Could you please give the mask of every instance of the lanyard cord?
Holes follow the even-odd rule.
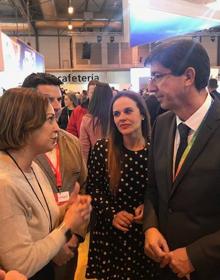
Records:
[[[53,162],[51,160],[48,156],[49,155],[45,154],[46,157],[49,165],[52,170],[54,175],[56,179],[56,187],[58,192],[61,192],[62,186],[62,177],[60,169],[60,152],[59,147],[60,146],[56,145],[56,166],[54,166]]]
[[[50,226],[49,229],[51,233],[52,230],[52,219],[51,214],[48,203],[43,192],[42,188],[36,175],[32,167],[31,168],[31,169],[37,182],[40,189],[46,205],[47,207],[47,208],[49,215]],[[35,192],[31,184],[30,183],[29,181],[29,183],[30,185],[33,191],[34,192]],[[42,203],[41,202],[38,197],[37,197],[39,201],[40,203]],[[43,209],[44,208],[42,204],[40,205],[42,205]],[[37,196],[36,193],[34,194]],[[46,211],[45,212],[46,214]]]
[[[41,205],[47,217],[48,217],[48,214],[49,214],[49,221],[50,223],[49,228],[49,232],[51,232],[52,228],[52,220],[51,213],[49,207],[49,206],[46,199],[41,186],[34,171],[32,167],[31,168],[32,171],[39,187],[48,211],[48,213],[46,211],[41,201],[35,191],[32,185],[23,171],[20,167],[17,162],[11,154],[7,151],[5,151],[8,155],[13,161],[18,168],[20,170],[24,177],[27,182],[31,188],[34,194]]]

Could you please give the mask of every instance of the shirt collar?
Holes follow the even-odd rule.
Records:
[[[211,94],[207,94],[206,100],[205,101],[195,113],[191,116],[184,122],[191,130],[196,131],[199,127],[207,113],[211,105],[213,100],[212,99],[210,95]],[[177,126],[182,122],[178,116],[176,116],[176,122]]]

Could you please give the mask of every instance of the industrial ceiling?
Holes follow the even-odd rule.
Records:
[[[42,30],[49,32],[54,29],[64,30],[63,32],[67,31],[68,24],[71,23],[73,27],[73,31],[80,32],[90,32],[97,31],[101,32],[105,31],[112,32],[122,32],[122,0],[46,0],[0,0],[0,23],[1,21],[0,29],[6,32],[14,33],[14,35],[19,32],[28,32],[41,34]],[[72,15],[68,14],[68,6],[70,5],[74,6],[74,12]]]
[[[0,0],[0,29],[10,35],[15,36],[21,34],[21,33],[31,35],[52,34],[57,31],[63,34],[70,34],[67,27],[70,23],[72,26],[71,32],[115,32],[119,33],[123,32],[123,9],[122,0]],[[216,0],[185,0],[184,3],[195,4],[199,7],[215,1]],[[68,14],[68,6],[71,4],[74,8],[74,12],[72,15]],[[159,4],[162,0],[155,0],[155,3]],[[187,4],[181,8],[187,10]],[[176,3],[181,0],[171,0]]]

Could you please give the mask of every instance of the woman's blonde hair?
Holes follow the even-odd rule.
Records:
[[[49,104],[49,100],[47,96],[39,93],[34,89],[30,88],[13,88],[6,91],[2,96],[0,100],[0,150],[15,149],[19,149],[25,145],[28,137],[31,132],[39,128],[43,125],[46,120],[46,114]]]

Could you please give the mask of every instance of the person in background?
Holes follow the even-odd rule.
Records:
[[[78,100],[74,92],[68,92],[64,94],[64,102],[65,106],[62,110],[62,111],[58,120],[58,124],[60,128],[65,130],[67,126],[68,122],[73,110],[78,104]]]
[[[144,97],[144,99],[146,103],[147,108],[149,112],[150,116],[151,127],[153,127],[154,124],[157,117],[163,113],[167,111],[162,108],[161,108],[160,104],[155,94],[155,88],[154,84],[149,81],[147,87],[148,95]]]
[[[81,234],[81,230],[88,224],[91,208],[90,204],[91,198],[88,196],[80,196],[77,189],[72,197],[62,208],[57,206],[53,194],[50,184],[45,175],[33,159],[38,155],[47,152],[55,148],[58,138],[58,132],[59,128],[56,122],[54,110],[49,101],[48,97],[29,88],[14,88],[6,91],[0,99],[0,193],[1,200],[0,207],[0,265],[5,271],[15,269],[27,276],[32,280],[37,280],[54,279],[54,272],[52,262],[55,256],[59,255],[61,250],[65,243],[71,239],[73,233],[77,234]]]
[[[155,268],[152,262],[145,256],[143,248],[144,244],[144,239],[142,228],[144,193],[147,186],[147,171],[148,151],[150,135],[150,129],[149,118],[145,104],[141,97],[137,94],[132,92],[123,91],[118,93],[113,99],[110,111],[110,133],[108,139],[98,140],[93,149],[89,161],[89,173],[87,183],[87,193],[91,195],[93,200],[93,206],[97,219],[96,225],[92,228],[86,277],[108,280],[117,279],[123,280],[150,279],[156,279],[156,275]]]
[[[201,44],[192,40],[180,39],[162,43],[153,49],[148,58],[148,62],[151,72],[151,82],[155,87],[155,93],[162,108],[170,111],[158,117],[155,124],[152,137],[149,162],[149,184],[145,197],[144,214],[145,250],[148,256],[161,264],[160,279],[165,280],[176,280],[180,278],[195,280],[220,279],[220,231],[220,206],[219,202],[220,192],[219,184],[220,176],[220,155],[219,150],[220,128],[220,103],[218,98],[212,99],[206,89],[210,73],[210,62],[207,52]]]
[[[88,113],[83,117],[80,129],[80,136],[79,138],[85,162],[87,163],[88,158],[91,150],[98,139],[104,138],[107,136],[108,130],[109,111],[112,98],[113,94],[111,89],[108,84],[100,83],[95,86],[94,92],[91,98],[88,109]]]
[[[113,96],[115,96],[119,91],[113,87],[111,87]]]
[[[80,144],[78,139],[69,133],[59,128],[58,135],[58,139],[57,144],[52,151],[39,155],[35,158],[35,162],[41,167],[48,179],[53,190],[57,203],[60,204],[68,201],[69,198],[74,189],[76,182],[80,183],[82,193],[87,175],[87,169],[82,156]],[[61,93],[58,78],[50,74],[44,73],[32,73],[23,81],[23,86],[30,88],[35,88],[43,94],[48,95],[55,112],[56,118],[60,115],[61,107]],[[56,280],[73,280],[77,264],[78,252],[77,248],[79,239],[73,235],[72,239],[63,248],[63,258],[57,259],[57,265],[55,268],[55,272]],[[72,257],[67,263],[70,255]]]
[[[25,276],[22,274],[16,271],[10,271],[6,273],[5,271],[0,269],[0,280],[27,280],[26,276]]]
[[[88,90],[82,90],[81,95],[79,92],[79,105],[87,101],[88,100],[87,91]]]
[[[220,94],[217,90],[218,86],[218,80],[213,78],[211,78],[208,83],[208,90],[210,94],[213,98],[218,97],[220,100]]]
[[[88,83],[88,87],[87,96],[84,100],[82,100],[81,104],[76,107],[70,117],[67,127],[67,131],[72,134],[79,138],[80,134],[80,128],[83,116],[88,112],[88,106],[96,85],[99,83],[97,80],[92,80]]]

